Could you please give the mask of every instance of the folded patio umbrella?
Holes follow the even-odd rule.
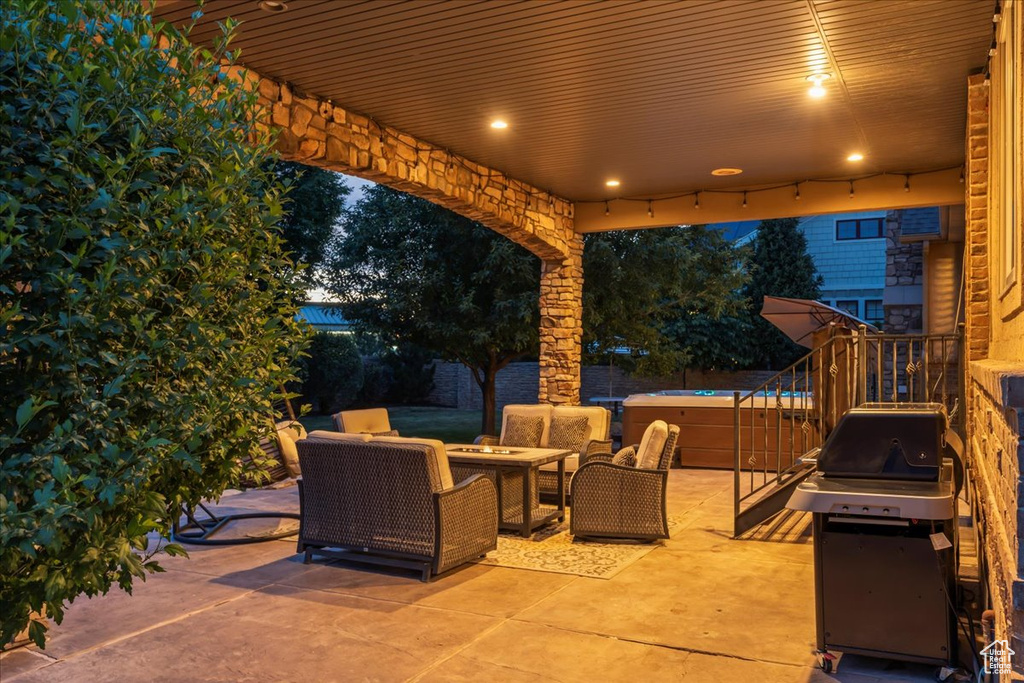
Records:
[[[865,325],[869,331],[877,333],[878,329],[866,322],[846,312],[815,300],[765,296],[761,316],[769,321],[796,343],[809,348],[813,348],[811,339],[814,332],[833,323],[852,329]]]

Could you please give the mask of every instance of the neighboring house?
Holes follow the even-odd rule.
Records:
[[[952,332],[964,313],[959,308],[964,226],[961,207],[927,207],[923,208],[821,215],[799,218],[799,227],[806,237],[809,252],[823,281],[820,300],[894,333],[929,332]],[[738,246],[752,241],[757,235],[757,221],[717,224]]]
[[[338,307],[334,304],[319,302],[305,302],[300,309],[296,319],[306,321],[318,332],[343,333],[351,331],[351,324],[343,318]]]
[[[886,211],[871,211],[803,217],[799,219],[799,227],[806,237],[808,250],[823,281],[820,300],[850,313],[869,322],[880,325],[884,320],[883,296],[886,283]],[[748,230],[749,221],[718,225],[728,234],[742,235],[735,241],[739,246],[756,238],[756,223]]]

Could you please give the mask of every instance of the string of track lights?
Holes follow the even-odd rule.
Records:
[[[777,191],[781,189],[793,188],[793,201],[801,201],[801,186],[813,184],[847,184],[849,188],[849,196],[852,200],[856,195],[855,183],[880,177],[900,177],[904,179],[903,188],[906,193],[912,190],[911,181],[914,177],[960,169],[959,182],[965,183],[965,169],[963,165],[946,167],[906,173],[881,172],[861,175],[849,178],[807,179],[792,183],[779,184],[770,186],[735,190],[707,189],[689,191],[668,196],[650,197],[618,197],[601,200],[584,200],[576,203],[583,204],[604,204],[604,214],[609,217],[612,212],[612,203],[620,202],[646,203],[648,218],[655,218],[655,203],[671,201],[692,197],[694,201],[693,208],[699,211],[702,207],[701,200],[702,195],[733,195],[740,199],[740,208],[747,208],[749,196],[761,193]]]

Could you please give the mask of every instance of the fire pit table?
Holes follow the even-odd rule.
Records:
[[[488,446],[465,444],[445,444],[449,462],[454,465],[470,466],[493,471],[497,487],[501,517],[499,528],[519,531],[523,537],[530,537],[534,530],[554,520],[561,521],[565,520],[565,458],[573,453],[569,450],[555,449]],[[534,488],[540,466],[557,461],[557,505],[542,505],[535,497]],[[504,473],[519,473],[522,478],[522,497],[519,501],[506,490]]]

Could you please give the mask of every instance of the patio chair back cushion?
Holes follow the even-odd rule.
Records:
[[[551,448],[557,448],[570,449],[577,453],[581,450],[591,430],[588,420],[585,416],[565,416],[553,415],[549,430],[549,438],[547,446]]]
[[[351,443],[364,443],[368,442],[373,438],[372,435],[364,433],[352,433],[354,434],[334,432],[325,430],[315,430],[307,435],[307,440],[320,440],[335,441]]]
[[[548,441],[549,429],[552,412],[552,406],[548,404],[512,404],[504,406],[500,444],[527,447],[532,444],[524,442],[531,438],[536,425],[536,417],[541,419],[541,428],[539,440],[533,447],[546,445]],[[510,425],[510,419],[515,417],[534,418],[529,420],[513,419]],[[524,429],[528,431],[526,435],[514,433]],[[510,427],[516,431],[511,431]]]
[[[342,411],[332,416],[336,427],[337,431],[348,433],[359,433],[378,434],[391,431],[387,408],[373,408],[360,410]]]
[[[296,442],[303,439],[307,438],[307,433],[303,426],[297,421],[283,421],[275,423],[277,440],[281,458],[291,477],[297,477],[301,475]]]
[[[390,443],[310,438],[299,442],[298,447],[303,471],[302,488],[302,519],[301,542],[313,545],[351,547],[428,556],[432,554],[435,540],[434,507],[431,494],[440,490],[438,474],[429,465],[436,455],[430,446],[414,443]]]
[[[609,436],[611,419],[610,411],[600,406],[555,406],[552,411],[550,431],[547,444],[552,448],[565,448],[579,451],[588,440],[607,440]],[[565,425],[568,419],[583,417],[587,420],[587,427],[581,439],[577,442],[560,438],[567,432],[561,425]]]
[[[427,467],[431,483],[436,491],[450,489],[454,484],[444,444],[439,440],[415,438],[389,437],[374,437],[371,441],[375,444],[388,444],[421,446],[425,448],[425,463]]]
[[[637,450],[637,467],[643,469],[657,469],[659,465],[664,448],[669,436],[669,428],[666,422],[661,420],[655,420],[646,429]]]

